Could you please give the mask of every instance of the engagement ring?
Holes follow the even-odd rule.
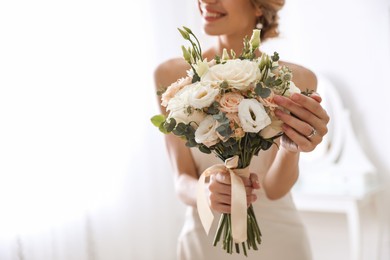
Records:
[[[316,132],[315,128],[312,128],[312,129],[311,133],[307,136],[305,136],[309,139],[313,137],[313,136],[317,134],[317,130]]]

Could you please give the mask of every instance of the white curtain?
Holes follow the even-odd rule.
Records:
[[[149,122],[150,117],[158,112],[153,80],[153,70],[158,63],[180,50],[180,40],[176,30],[177,18],[181,17],[184,25],[188,25],[182,1],[124,1],[120,0],[102,1],[77,0],[59,1],[14,1],[0,2],[0,233],[0,260],[69,260],[174,259],[177,239],[183,215],[183,205],[176,199],[173,188],[173,177],[165,150],[162,134]],[[169,9],[171,16],[161,12],[167,5]]]

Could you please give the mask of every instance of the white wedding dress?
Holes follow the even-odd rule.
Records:
[[[221,241],[214,247],[212,243],[220,215],[214,213],[215,217],[213,225],[208,236],[207,236],[199,218],[196,208],[190,206],[187,208],[184,225],[178,240],[178,260],[216,260],[220,259],[261,260],[312,260],[310,247],[304,226],[296,209],[290,193],[278,200],[268,200],[262,188],[258,192],[258,199],[253,205],[256,216],[262,235],[262,242],[257,250],[247,250],[248,258],[243,253],[240,247],[241,254],[237,254],[234,250],[231,255],[221,248],[222,243]],[[274,145],[269,151],[261,151],[258,156],[253,157],[250,167],[250,171],[258,174],[260,180],[270,166],[273,154],[271,150],[276,149]],[[223,162],[213,154],[210,155],[202,153],[197,149],[190,149],[200,175],[205,169],[214,164],[220,164]]]

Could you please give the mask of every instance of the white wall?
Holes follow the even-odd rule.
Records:
[[[364,147],[368,155],[378,168],[381,173],[388,174],[390,169],[390,162],[387,158],[390,151],[390,139],[383,135],[390,130],[390,117],[384,117],[382,112],[386,111],[387,97],[390,93],[390,85],[387,79],[388,72],[390,68],[390,36],[389,1],[385,0],[368,1],[364,0],[350,0],[338,1],[334,0],[320,1],[295,0],[288,1],[281,14],[281,39],[274,43],[283,58],[296,62],[323,73],[339,86],[339,90],[344,97],[345,105],[352,110],[352,118],[357,134],[361,139]]]
[[[277,50],[282,58],[308,67],[327,76],[337,87],[342,96],[345,105],[351,112],[351,117],[354,129],[368,158],[372,161],[378,170],[378,174],[385,180],[390,179],[390,163],[388,155],[390,151],[390,139],[387,135],[390,131],[390,118],[387,114],[388,108],[388,97],[390,93],[390,84],[388,78],[390,67],[390,1],[384,0],[346,0],[342,1],[330,0],[319,0],[315,1],[301,0],[287,1],[286,5],[281,14],[281,37],[277,40],[271,41],[264,44],[264,50],[269,51]],[[307,213],[302,213],[311,238],[316,260],[329,259],[349,259],[349,243],[347,233],[347,222],[345,216],[339,214]],[[363,223],[364,240],[363,249],[364,259],[374,259],[372,254],[373,250],[374,228],[372,223]],[[390,259],[389,228],[386,228],[379,259]],[[389,213],[389,200],[385,199],[382,208]],[[369,216],[371,212],[369,208],[364,214]]]

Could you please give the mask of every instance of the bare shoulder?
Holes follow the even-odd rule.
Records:
[[[186,76],[187,71],[190,67],[183,58],[174,58],[166,61],[162,63],[157,66],[154,72],[154,76],[155,84],[156,88],[159,89],[164,88],[168,86],[179,79]]]
[[[293,81],[297,87],[299,87],[302,91],[309,90],[314,90],[314,92],[317,88],[317,78],[314,72],[307,68],[293,63],[285,62],[280,62],[281,65],[284,65],[288,67],[292,70],[293,74]]]

